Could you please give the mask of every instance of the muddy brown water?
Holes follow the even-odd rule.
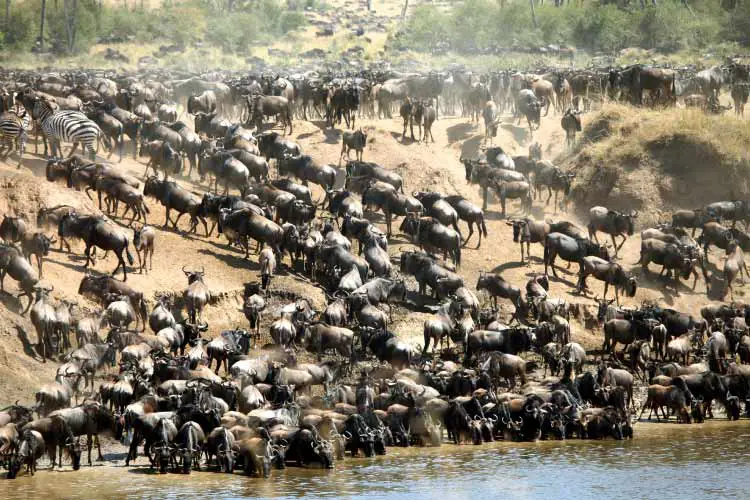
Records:
[[[636,425],[636,439],[624,442],[571,440],[530,443],[494,443],[476,447],[444,445],[440,448],[389,449],[387,456],[370,459],[345,459],[331,471],[290,468],[284,471],[273,471],[269,480],[209,472],[195,472],[189,476],[173,474],[160,475],[150,472],[148,467],[101,466],[83,467],[79,472],[39,470],[34,477],[22,476],[15,480],[0,481],[0,499],[122,498],[153,499],[176,498],[340,498],[481,499],[483,495],[514,499],[538,498],[583,500],[592,499],[646,499],[747,498],[750,493],[750,454],[746,452],[750,433],[750,421],[733,422],[717,421],[699,425],[684,425],[640,423]]]

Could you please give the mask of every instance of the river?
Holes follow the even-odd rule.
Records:
[[[495,498],[523,499],[534,498],[583,500],[616,499],[746,499],[750,493],[750,455],[747,451],[750,435],[750,420],[738,422],[716,421],[698,425],[683,425],[640,423],[635,426],[636,438],[631,441],[550,441],[534,443],[494,443],[476,447],[472,445],[401,449],[389,448],[387,456],[370,459],[346,459],[330,471],[289,468],[284,471],[273,471],[269,480],[209,472],[195,472],[189,476],[173,474],[162,475],[151,473],[139,457],[140,467],[84,466],[76,473],[67,468],[63,472],[41,470],[33,477],[22,476],[14,481],[0,481],[0,499],[123,498],[143,499],[236,498],[349,498],[388,499],[392,498],[427,499],[481,499],[485,495]]]

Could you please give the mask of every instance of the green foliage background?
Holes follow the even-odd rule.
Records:
[[[71,51],[67,45],[65,18],[63,8],[63,0],[57,0],[57,8],[54,1],[48,0],[45,30],[45,46],[56,53],[84,53],[101,38],[170,43],[186,45],[201,40],[230,52],[243,52],[253,42],[283,35],[304,25],[306,20],[303,14],[296,10],[287,10],[286,3],[279,0],[256,0],[252,2],[233,1],[231,7],[228,3],[209,0],[191,0],[175,5],[165,0],[160,9],[146,9],[104,5],[100,8],[97,0],[77,0],[76,13],[76,42]],[[26,0],[20,3],[12,3],[10,19],[7,28],[1,32],[0,48],[11,50],[30,50],[38,38],[41,7],[41,0]]]
[[[713,45],[731,42],[747,44],[750,37],[750,2],[739,3],[735,11],[727,11],[716,2],[691,3],[691,10],[679,2],[668,0],[642,8],[639,2],[621,5],[586,2],[582,7],[569,4],[557,8],[548,1],[545,5],[536,7],[537,27],[533,25],[529,3],[525,1],[502,4],[491,0],[467,0],[447,12],[432,5],[419,6],[396,38],[394,47],[419,51],[430,51],[439,44],[457,52],[468,52],[499,47],[520,47],[533,48],[553,44],[574,47],[592,52],[615,52],[630,46],[666,52],[706,48]]]

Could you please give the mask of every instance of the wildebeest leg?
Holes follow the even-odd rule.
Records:
[[[464,247],[467,244],[473,234],[473,224],[475,224],[471,221],[469,221],[468,224],[469,233],[463,243]],[[480,242],[481,240],[481,230],[480,232]]]
[[[175,230],[179,230],[178,227],[178,223],[180,219],[184,214],[184,211],[183,213],[179,213],[179,214],[175,220],[173,226],[173,227]]]
[[[616,250],[619,250],[624,244],[627,239],[627,237],[623,235],[622,238],[623,238],[619,246],[615,246]],[[612,235],[613,244],[615,241],[615,237],[616,236]]]
[[[120,269],[121,265],[123,270],[124,276],[124,281],[126,281],[126,275],[125,262],[122,255],[122,251],[117,255],[118,259],[118,264],[114,271],[112,272],[112,276],[115,276],[117,272]]]
[[[98,456],[97,461],[104,461],[104,458],[102,454],[100,441],[98,437],[98,435],[94,435],[94,439],[96,440],[96,443],[98,451]],[[89,459],[89,464],[90,462],[90,457]]]
[[[171,222],[170,213],[170,207],[166,207],[165,218],[166,216],[165,222],[163,226],[164,228],[168,228],[169,223]]]

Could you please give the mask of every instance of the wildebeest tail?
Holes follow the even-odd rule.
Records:
[[[549,262],[549,252],[550,254],[549,248],[546,242],[546,240],[544,246],[543,258],[545,265]]]
[[[484,237],[487,237],[488,235],[487,229],[485,221],[483,214],[482,215],[480,221],[480,228],[482,232]]]

